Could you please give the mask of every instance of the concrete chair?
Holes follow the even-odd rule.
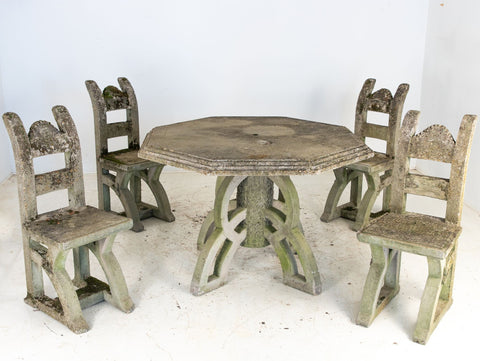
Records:
[[[37,121],[32,125],[28,135],[18,115],[14,113],[4,113],[3,119],[12,143],[15,158],[21,218],[27,290],[26,303],[44,312],[64,324],[76,333],[86,332],[89,327],[82,314],[82,309],[105,300],[125,312],[131,312],[134,306],[130,298],[122,271],[112,251],[113,240],[118,232],[129,228],[133,225],[130,219],[100,210],[86,205],[82,169],[80,146],[75,126],[66,108],[57,105],[52,110],[59,129],[46,121]],[[39,214],[37,208],[37,196],[61,189],[68,189],[68,207]],[[65,168],[41,174],[35,174],[33,163],[34,158],[57,153],[65,153]],[[95,255],[106,276],[108,284],[90,276],[89,250]],[[45,294],[43,272],[50,278],[58,297],[53,299]],[[65,262],[71,250],[73,254],[74,274],[73,282],[65,268]]]
[[[159,180],[160,175],[164,165],[138,158],[137,154],[140,146],[139,135],[139,122],[137,101],[133,88],[127,78],[119,77],[118,81],[120,89],[114,86],[108,86],[102,91],[94,80],[89,80],[85,82],[92,102],[95,126],[95,135],[97,166],[98,207],[107,211],[111,211],[110,198],[110,188],[117,194],[128,217],[133,219],[133,231],[138,232],[144,230],[144,226],[141,220],[152,216],[172,223],[175,218],[171,210],[167,195]],[[127,135],[128,139],[128,148],[110,152],[108,148],[108,139]],[[142,202],[141,185],[141,179],[149,186],[155,198],[156,206]],[[107,111],[126,110],[126,121],[107,123]]]
[[[370,218],[380,215],[389,210],[391,175],[397,138],[401,120],[404,102],[409,89],[409,84],[400,84],[394,96],[388,89],[383,88],[373,92],[376,80],[370,78],[365,81],[357,101],[355,121],[355,134],[363,138],[373,138],[382,140],[386,142],[386,153],[376,152],[373,158],[343,167],[334,170],[335,180],[330,190],[321,219],[324,223],[340,217],[355,221],[353,229],[358,230],[367,224]],[[367,122],[367,116],[370,111],[388,114],[388,126],[381,125]],[[382,190],[384,191],[382,211],[377,214],[370,214],[375,201]],[[338,206],[341,195],[350,182],[350,201],[344,205]],[[363,176],[365,176],[368,188],[362,197],[362,188]]]
[[[399,272],[402,251],[427,257],[428,264],[428,277],[422,299],[413,338],[418,343],[425,344],[440,320],[452,303],[452,293],[458,238],[462,232],[460,224],[466,172],[476,120],[476,116],[464,115],[456,141],[447,129],[440,125],[432,125],[419,134],[414,135],[419,112],[409,111],[406,116],[403,124],[393,171],[391,211],[372,221],[357,234],[358,240],[371,244],[372,260],[363,292],[357,323],[364,326],[369,326],[377,315],[399,291]],[[405,212],[407,194],[437,198],[446,201],[445,217],[440,218],[418,213]],[[425,159],[451,164],[449,180],[410,172],[410,158]]]

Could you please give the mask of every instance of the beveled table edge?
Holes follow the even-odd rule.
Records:
[[[138,153],[138,157],[162,164],[210,175],[234,176],[239,175],[254,176],[275,175],[291,175],[314,174],[338,168],[364,160],[373,157],[374,153],[369,147],[364,145],[346,150],[333,156],[321,158],[308,162],[300,162],[296,160],[291,161],[287,159],[283,160],[266,160],[256,159],[236,161],[237,165],[233,166],[229,164],[230,160],[212,160],[199,157],[189,154],[188,157],[183,157],[179,152],[171,152],[164,150],[153,152],[141,148]],[[291,169],[293,164],[296,169]]]

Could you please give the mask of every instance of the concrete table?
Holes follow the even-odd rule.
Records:
[[[226,282],[228,267],[238,247],[263,247],[269,244],[273,245],[282,267],[284,283],[290,286],[312,294],[319,294],[321,290],[321,281],[314,255],[302,232],[298,195],[289,175],[313,174],[339,167],[372,157],[373,153],[360,138],[354,135],[345,127],[298,119],[270,117],[211,117],[157,127],[148,133],[138,154],[142,158],[177,167],[217,176],[214,210],[208,215],[202,226],[198,239],[200,252],[191,285],[191,292],[196,296],[217,288]],[[233,193],[237,192],[236,199],[231,200]]]

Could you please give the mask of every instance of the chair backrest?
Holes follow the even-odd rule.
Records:
[[[357,102],[355,121],[355,133],[363,138],[374,138],[386,141],[386,150],[385,154],[394,157],[395,151],[405,99],[409,89],[409,85],[405,83],[399,85],[394,96],[388,89],[382,88],[373,92],[376,80],[369,77],[364,83],[359,95]],[[369,111],[384,113],[388,114],[388,125],[386,126],[367,122],[367,116]]]
[[[55,106],[52,110],[58,129],[48,122],[43,120],[32,123],[28,135],[21,120],[17,114],[9,112],[2,116],[11,141],[15,159],[22,224],[37,217],[37,196],[61,189],[68,189],[69,207],[74,208],[85,205],[85,199],[80,144],[75,125],[67,109],[62,106]],[[58,153],[64,153],[65,161],[65,168],[35,175],[33,159],[39,157]]]
[[[139,130],[138,107],[136,97],[132,86],[126,77],[118,77],[118,81],[120,89],[112,85],[108,86],[102,91],[94,80],[87,80],[85,83],[91,99],[94,115],[96,146],[96,153],[97,157],[104,155],[108,153],[108,139],[123,136],[128,136],[128,148],[124,149],[138,150],[140,146],[139,135]],[[126,120],[122,122],[107,123],[107,112],[122,109],[126,110]]]
[[[419,115],[419,111],[409,111],[406,115],[401,130],[396,158],[394,164],[392,187],[391,210],[398,213],[404,212],[406,204],[406,195],[411,194],[430,197],[447,201],[446,208],[445,221],[452,223],[459,224],[461,219],[466,173],[477,116],[471,115],[465,115],[462,120],[456,141],[445,126],[436,124],[429,127],[415,135]],[[446,163],[450,163],[450,179],[410,173],[410,158],[430,160]]]

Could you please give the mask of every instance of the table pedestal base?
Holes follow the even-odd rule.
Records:
[[[201,229],[198,240],[200,252],[191,284],[191,292],[195,295],[200,295],[217,288],[226,283],[229,265],[236,251],[243,244],[250,247],[261,247],[269,244],[273,246],[280,261],[283,273],[283,282],[287,285],[311,294],[316,295],[321,292],[321,284],[320,277],[315,259],[311,249],[305,239],[301,228],[298,196],[295,187],[288,176],[256,176],[252,177],[242,176],[227,176],[218,178],[217,182],[214,209],[207,217]],[[232,195],[244,180],[238,199],[230,200]],[[279,188],[279,199],[273,199],[273,183]],[[298,270],[300,265],[303,273]]]

